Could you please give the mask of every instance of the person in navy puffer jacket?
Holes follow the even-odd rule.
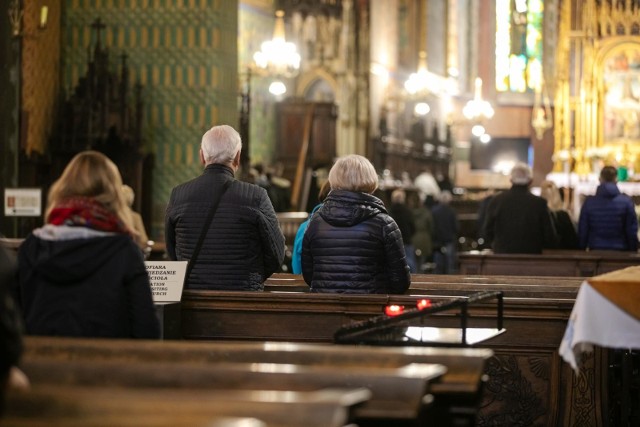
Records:
[[[302,274],[312,292],[402,294],[407,290],[410,284],[410,274],[406,259],[402,236],[397,224],[388,214],[383,202],[371,194],[378,187],[378,177],[372,164],[364,157],[357,155],[348,155],[338,159],[328,175],[331,190],[323,205],[312,218],[303,239],[302,260]]]
[[[617,177],[617,170],[611,166],[605,166],[600,173],[600,183],[594,196],[587,197],[581,209],[578,227],[579,244],[580,248],[592,250],[604,250],[637,251],[638,247],[638,240],[637,236],[638,224],[633,202],[629,197],[621,193],[616,185]]]

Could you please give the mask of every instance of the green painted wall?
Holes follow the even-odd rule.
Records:
[[[275,146],[275,104],[278,100],[273,97],[268,91],[269,84],[273,81],[273,77],[259,75],[253,71],[251,79],[251,94],[252,106],[250,120],[250,159],[252,164],[258,163],[271,164]],[[243,87],[246,87],[247,70],[253,63],[253,54],[260,50],[261,42],[272,39],[275,21],[274,12],[275,8],[273,0],[253,0],[249,1],[241,1],[239,11],[239,29],[238,38],[239,66]]]
[[[140,81],[144,88],[146,150],[155,154],[155,165],[153,173],[153,223],[148,225],[153,240],[163,240],[164,212],[172,187],[199,175],[202,169],[197,156],[201,135],[213,125],[226,123],[238,128],[238,2],[234,0],[66,0],[62,22],[62,37],[63,87],[69,91],[85,73],[89,46],[95,42],[95,32],[91,32],[91,24],[98,17],[107,25],[102,32],[102,41],[110,50],[113,64],[122,53],[128,54],[131,83]]]

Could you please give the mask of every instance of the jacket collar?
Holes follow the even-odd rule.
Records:
[[[221,164],[210,164],[205,167],[203,174],[225,174],[231,177],[234,177],[234,173],[232,169],[228,166]]]

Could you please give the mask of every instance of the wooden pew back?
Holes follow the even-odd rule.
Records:
[[[543,277],[531,276],[507,276],[501,275],[483,276],[412,274],[410,287],[406,294],[411,295],[440,295],[457,296],[466,295],[478,291],[501,291],[508,297],[534,298],[543,294],[549,298],[575,298],[580,285],[585,279],[580,277],[572,277],[550,276]],[[308,292],[309,288],[301,275],[295,275],[284,273],[276,273],[265,281],[265,291],[274,292]]]
[[[472,252],[462,252],[458,254],[461,274],[470,275],[557,276],[580,277],[589,277],[640,264],[640,255],[636,252],[608,251],[590,251],[548,250],[541,254],[500,254]]]

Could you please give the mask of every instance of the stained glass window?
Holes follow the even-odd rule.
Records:
[[[542,45],[544,0],[496,0],[496,88],[498,92],[525,92],[534,90],[540,83],[542,72]]]

